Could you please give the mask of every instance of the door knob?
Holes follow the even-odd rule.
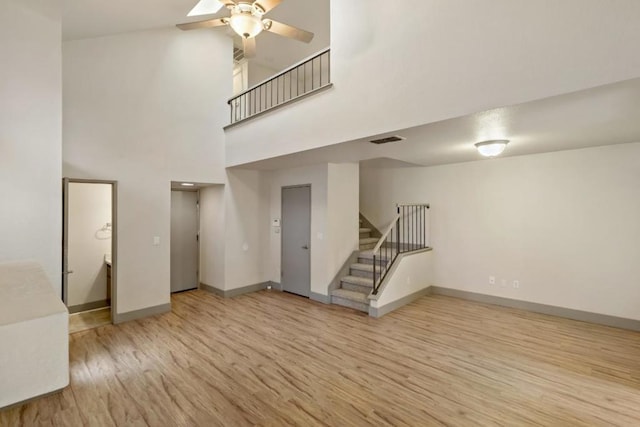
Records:
[[[308,250],[309,249],[308,245],[304,245],[303,247],[302,245],[302,249]]]

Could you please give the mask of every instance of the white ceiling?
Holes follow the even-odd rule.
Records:
[[[198,1],[194,0],[63,0],[63,9],[62,30],[63,40],[82,39],[149,29],[174,27],[178,23],[191,22],[216,17],[228,16],[228,10],[224,8],[214,15],[187,18],[187,14]],[[316,35],[310,45],[265,32],[257,37],[257,56],[253,61],[275,69],[282,69],[328,46],[330,42],[329,25],[329,0],[286,0],[266,15],[268,17],[312,32]],[[194,30],[197,31],[213,31],[232,34],[224,28]]]
[[[501,157],[505,157],[632,142],[640,142],[640,78],[512,106],[490,110],[462,117],[379,135],[244,165],[241,168],[269,170],[327,162],[363,162],[362,167],[391,167],[428,166],[473,161],[482,159],[475,148],[474,143],[490,139],[507,139],[511,141]],[[402,136],[407,140],[381,145],[371,144],[369,140],[394,134]]]

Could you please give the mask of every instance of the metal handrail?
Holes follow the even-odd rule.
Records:
[[[284,70],[277,74],[264,80],[241,92],[228,99],[227,104],[229,104],[235,99],[267,83],[280,77],[297,68],[305,63],[309,62],[326,53],[330,52],[330,47],[322,50],[305,58],[290,66]]]
[[[397,202],[396,207],[413,206],[419,206],[426,207],[428,210],[430,207],[429,203],[398,203]]]
[[[331,87],[331,65],[330,48],[326,48],[293,65],[273,76],[230,98],[227,102],[230,107],[230,126],[234,124],[262,114],[266,112],[319,91]]]
[[[372,251],[374,253],[376,253],[384,242],[395,226],[397,221],[400,219],[400,214],[397,214],[387,229],[387,230],[382,236]]]
[[[387,274],[399,255],[400,254],[428,248],[427,235],[427,210],[430,209],[430,205],[425,203],[400,203],[396,205],[397,212],[396,216],[372,250],[373,262],[373,286],[372,295],[377,294]]]

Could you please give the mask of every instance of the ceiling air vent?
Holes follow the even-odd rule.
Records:
[[[396,135],[387,137],[379,139],[369,141],[375,144],[385,144],[387,143],[400,141],[405,139],[406,138],[399,136]]]
[[[236,62],[238,62],[244,59],[244,52],[242,49],[236,48],[234,47],[233,55],[235,63]]]

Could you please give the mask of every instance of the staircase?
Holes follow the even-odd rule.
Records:
[[[397,215],[383,234],[373,228],[367,220],[361,215],[359,228],[359,250],[356,261],[350,265],[348,275],[341,277],[339,287],[330,291],[331,303],[369,313],[369,295],[378,295],[387,273],[395,261],[397,255],[428,248],[427,237],[427,212],[429,208],[429,204],[396,204]]]
[[[368,313],[369,309],[369,301],[368,297],[371,293],[373,289],[373,273],[374,271],[372,250],[378,242],[379,238],[371,237],[372,231],[370,228],[361,228],[359,229],[360,234],[359,247],[360,251],[358,255],[357,262],[350,265],[349,274],[341,278],[340,288],[331,291],[331,303],[344,306]],[[380,266],[378,265],[375,272],[379,275],[380,271]],[[362,219],[360,223],[362,226]]]

